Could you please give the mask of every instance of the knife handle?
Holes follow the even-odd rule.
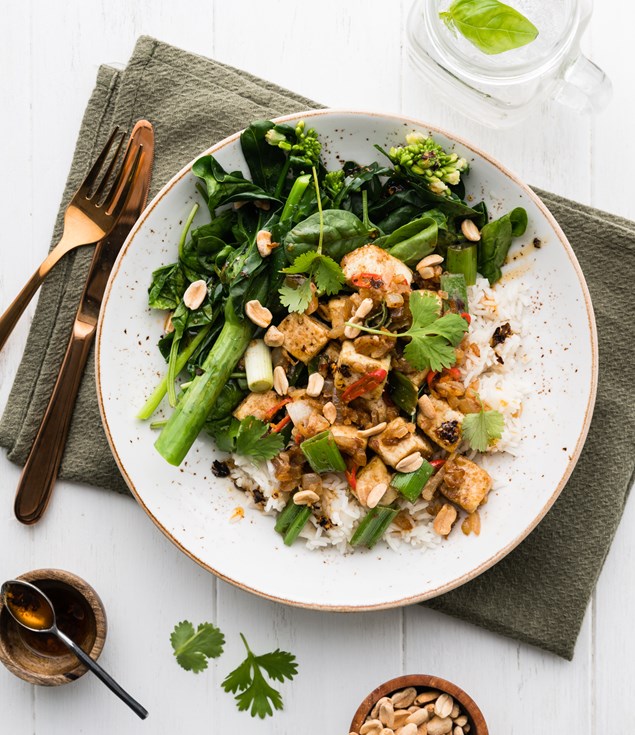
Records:
[[[28,525],[36,523],[41,517],[46,509],[53,490],[62,458],[79,387],[95,333],[96,325],[76,319],[63,362],[45,413],[21,475],[17,490],[14,507],[16,518],[21,522]]]

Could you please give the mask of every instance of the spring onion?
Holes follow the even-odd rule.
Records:
[[[388,383],[390,391],[390,398],[397,406],[410,415],[414,414],[417,406],[418,392],[416,387],[408,377],[399,371],[393,370],[389,373]]]
[[[311,515],[311,507],[304,505],[296,505],[291,498],[285,507],[278,517],[274,528],[276,532],[280,533],[283,537],[284,544],[288,546],[292,545],[306,524]]]
[[[464,274],[466,285],[469,286],[476,284],[477,266],[477,246],[475,242],[470,244],[454,245],[448,247],[446,258],[446,267],[450,274]]]
[[[334,471],[338,471],[342,472],[346,470],[346,464],[336,444],[331,430],[326,430],[302,442],[300,446],[307,460],[311,466],[314,472],[319,473]]]
[[[208,324],[201,328],[186,346],[182,349],[177,358],[176,363],[176,374],[181,372],[194,352],[207,336],[212,327],[212,324]],[[168,377],[166,375],[155,389],[139,412],[137,418],[143,420],[147,420],[154,412],[158,407],[167,392],[168,386]]]
[[[352,546],[365,546],[370,549],[379,541],[398,513],[398,509],[382,506],[377,506],[369,511],[357,527],[352,537],[350,542]]]
[[[444,311],[449,311],[460,314],[468,311],[468,301],[466,281],[463,274],[456,273],[446,274],[441,275],[440,284],[441,291],[447,293],[447,297],[444,301]]]
[[[270,390],[273,385],[273,369],[271,353],[269,348],[262,339],[256,339],[251,341],[244,355],[245,370],[249,389],[254,392],[264,392]]]
[[[436,469],[428,462],[424,459],[423,463],[419,469],[410,473],[396,473],[391,480],[391,486],[398,490],[410,503],[414,503],[419,497],[425,485]]]

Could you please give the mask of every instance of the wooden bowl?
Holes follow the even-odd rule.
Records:
[[[399,676],[384,683],[371,692],[362,702],[354,716],[349,729],[350,733],[358,733],[364,722],[378,700],[408,687],[414,687],[419,691],[429,689],[439,690],[452,696],[459,705],[467,717],[471,727],[469,735],[489,735],[489,731],[481,710],[470,696],[453,683],[435,676],[419,674]]]
[[[57,648],[55,639],[44,634],[31,633],[21,627],[4,607],[0,598],[0,660],[13,674],[30,683],[46,686],[56,686],[76,680],[88,671],[71,652]],[[52,569],[41,569],[26,573],[16,578],[34,584],[50,597],[58,616],[58,625],[62,631],[66,620],[77,621],[77,637],[70,635],[95,661],[99,657],[104,645],[107,629],[105,611],[102,602],[94,589],[78,576],[62,570]],[[66,612],[60,611],[55,603],[63,597]]]

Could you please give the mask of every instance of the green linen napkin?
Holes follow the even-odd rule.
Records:
[[[618,287],[624,273],[635,273],[635,223],[538,191],[563,228],[573,246],[589,285],[596,313],[600,347],[600,379],[594,419],[578,466],[554,507],[528,539],[498,565],[466,585],[432,601],[428,606],[571,659],[587,604],[621,516],[635,465],[634,440],[635,397],[631,388],[635,378],[635,367],[626,358],[635,342],[633,321],[622,318],[631,308],[629,291]],[[267,118],[320,106],[244,72],[179,50],[148,37],[141,37],[125,71],[101,67],[83,122],[54,235],[59,238],[64,208],[115,123],[129,129],[137,118],[148,118],[156,128],[156,161],[151,195],[200,151],[258,118]],[[10,460],[22,465],[34,438],[60,366],[91,255],[88,247],[66,256],[43,286],[24,355],[0,427],[0,445],[7,447]],[[94,362],[90,359],[78,397],[60,477],[127,493],[102,429],[95,393]],[[606,442],[606,426],[619,427]],[[602,243],[602,258],[597,257],[597,243]]]

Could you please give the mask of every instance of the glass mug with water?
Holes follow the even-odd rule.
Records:
[[[407,32],[411,57],[415,65],[449,102],[477,121],[495,127],[513,125],[526,117],[537,104],[548,98],[552,98],[580,112],[600,111],[611,98],[611,84],[603,71],[581,53],[580,40],[591,16],[592,0],[506,0],[537,27],[538,35],[531,43],[494,55],[487,55],[459,33],[451,31],[438,14],[449,9],[453,0],[415,0],[408,19]]]

